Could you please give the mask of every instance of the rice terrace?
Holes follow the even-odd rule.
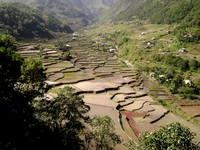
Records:
[[[82,96],[85,103],[89,105],[91,109],[89,115],[93,116],[98,115],[102,116],[107,115],[111,117],[114,121],[117,132],[127,143],[131,139],[135,141],[136,143],[139,142],[139,137],[146,132],[150,132],[156,130],[162,125],[177,121],[191,128],[197,135],[195,140],[199,143],[200,135],[200,128],[174,114],[164,107],[157,101],[153,100],[152,96],[148,95],[153,91],[147,90],[145,83],[146,84],[156,84],[149,81],[144,81],[143,76],[134,67],[127,64],[118,58],[117,53],[107,51],[99,50],[97,44],[86,37],[80,37],[77,41],[72,40],[68,37],[68,43],[71,47],[70,52],[71,59],[62,61],[63,60],[58,59],[63,53],[55,47],[49,48],[44,48],[41,56],[44,68],[45,67],[48,78],[45,82],[46,82],[54,87],[46,94],[50,97],[55,97],[58,91],[66,86],[74,88],[77,94]],[[24,57],[39,56],[39,50],[30,51],[22,50],[30,47],[36,47],[35,44],[22,45],[22,44],[18,52]],[[199,112],[199,108],[198,103],[194,105],[185,104],[180,102],[179,107],[188,114],[195,115]],[[169,96],[162,92],[162,90],[157,88],[156,91],[161,96],[165,95],[166,101],[172,101]],[[115,149],[123,149],[123,146],[118,145]],[[197,122],[199,117],[196,117]]]
[[[38,149],[63,150],[67,149],[74,150],[173,150],[200,150],[200,36],[200,5],[199,0],[184,0],[180,1],[172,0],[74,0],[0,0],[0,117],[2,121],[0,125],[0,150],[21,150],[26,149],[33,150]]]

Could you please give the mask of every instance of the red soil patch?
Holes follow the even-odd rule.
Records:
[[[136,123],[134,119],[134,117],[142,117],[143,115],[144,114],[134,113],[136,112],[124,111],[120,111],[121,114],[125,116],[126,116],[128,122],[130,126],[133,131],[137,136],[138,138],[140,136],[141,132],[140,131],[137,127]]]

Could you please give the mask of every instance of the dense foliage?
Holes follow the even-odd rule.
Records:
[[[180,69],[182,71],[186,71],[190,70],[193,71],[197,70],[197,72],[200,68],[200,62],[199,62],[195,59],[194,58],[189,60],[185,59],[182,58],[182,57],[171,54],[169,54],[163,55],[159,54],[155,56],[154,55],[154,60],[158,62],[163,63],[169,66],[177,68],[176,69],[176,70]]]
[[[32,150],[39,149],[57,149],[61,150],[68,149],[77,150],[84,149],[92,144],[87,142],[86,143],[87,135],[91,135],[90,140],[97,142],[97,147],[103,149],[111,148],[121,141],[116,133],[115,135],[113,122],[109,117],[93,119],[92,124],[90,124],[91,120],[86,113],[91,109],[71,87],[66,87],[61,90],[56,97],[52,98],[44,95],[49,90],[49,86],[45,84],[46,76],[40,60],[31,58],[25,60],[21,58],[21,56],[11,49],[15,42],[8,44],[7,42],[12,37],[10,36],[0,35],[0,43],[2,43],[0,50],[0,117],[2,121],[0,125],[0,149],[7,150],[13,149],[17,150],[28,149]],[[94,132],[89,129],[93,127],[95,128]],[[103,141],[105,142],[99,144],[99,140]],[[90,125],[90,128],[85,127]]]
[[[193,0],[192,4],[191,5],[193,6],[190,12],[188,12],[188,13],[184,19],[181,23],[179,27],[177,27],[177,29],[176,33],[178,37],[178,39],[184,42],[194,42],[199,43],[200,35],[200,9],[199,11],[200,4],[198,0]]]
[[[85,128],[85,123],[89,121],[89,117],[85,114],[90,110],[89,106],[85,105],[84,100],[83,102],[82,97],[78,96],[73,89],[69,87],[65,87],[65,88],[61,90],[56,98],[50,100],[44,99],[40,100],[40,98],[36,103],[35,101],[35,106],[37,110],[36,115],[35,113],[36,118],[37,118],[43,122],[53,131],[58,131],[60,140],[64,145],[64,147],[66,147],[70,149],[80,149],[84,147],[83,141],[80,137],[83,132]]]
[[[192,140],[194,139],[195,135],[195,133],[191,132],[190,129],[184,126],[183,126],[179,123],[172,123],[165,126],[163,126],[157,131],[151,133],[147,133],[143,138],[141,143],[139,147],[136,148],[139,150],[180,150],[184,149],[185,150],[199,150],[200,148],[200,147],[193,143]]]
[[[134,20],[135,18],[136,17],[143,20],[149,20],[151,24],[152,23],[161,24],[178,24],[178,26],[174,33],[178,38],[180,41],[187,42],[199,42],[200,36],[200,25],[199,20],[200,20],[199,16],[200,12],[199,8],[200,6],[199,0],[143,0],[145,1],[137,0],[133,0],[132,2],[128,0],[124,1],[123,2],[119,1],[119,7],[115,7],[110,11],[114,14],[110,14],[111,18],[116,21],[125,21]],[[130,4],[127,7],[126,4]],[[121,10],[120,8],[123,8],[125,9]]]
[[[10,48],[14,50],[17,48],[17,43],[14,37],[11,36],[7,34],[0,34],[0,47]]]
[[[184,59],[179,56],[177,56],[170,54],[166,54],[168,55],[155,55],[153,59],[160,65],[154,65],[156,66],[149,67],[149,72],[153,72],[155,73],[155,77],[159,83],[168,87],[173,94],[179,94],[185,97],[186,96],[192,98],[192,97],[195,98],[195,94],[197,97],[200,93],[200,87],[198,81],[191,81],[189,75],[186,75],[185,75],[181,72],[188,72],[188,74],[190,74],[192,72],[199,72],[200,66],[200,62],[195,59]]]
[[[46,13],[46,12],[52,15],[53,15],[62,22],[65,23],[70,24],[70,26],[74,29],[80,29],[81,27],[90,25],[90,23],[94,22],[101,13],[105,10],[109,9],[117,0],[0,0],[6,2],[16,1],[14,2],[19,2],[28,6],[32,8],[36,8],[42,12]]]
[[[47,141],[44,137],[43,130],[48,131],[48,129],[33,118],[33,109],[30,104],[33,98],[29,99],[30,97],[27,99],[26,95],[22,94],[19,90],[18,86],[16,84],[21,75],[21,66],[24,62],[22,58],[18,55],[14,53],[11,49],[2,47],[0,47],[0,55],[1,59],[0,64],[0,85],[1,89],[0,96],[0,117],[3,121],[0,126],[1,133],[0,138],[0,145],[1,149],[31,149],[38,148],[38,144],[41,144],[41,147],[47,145]],[[41,139],[42,144],[37,139],[39,136]],[[26,142],[28,146],[24,145]]]
[[[67,89],[67,93],[62,94],[55,99],[56,103],[52,103],[47,106],[52,106],[50,111],[44,104],[46,115],[48,117],[50,116],[52,119],[46,121],[42,119],[43,114],[38,120],[38,115],[39,108],[36,109],[36,100],[43,99],[48,103],[47,98],[43,96],[44,92],[49,88],[43,83],[46,78],[40,61],[32,59],[24,60],[21,57],[8,47],[0,47],[0,89],[1,87],[0,96],[0,118],[2,119],[2,123],[0,125],[0,145],[1,149],[54,149],[55,147],[59,149],[65,149],[73,142],[72,149],[79,149],[80,143],[75,142],[80,140],[77,134],[78,134],[79,128],[84,128],[83,122],[78,122],[79,119],[89,109],[83,104],[83,101],[73,93],[72,89]],[[63,120],[61,114],[65,114],[64,117],[69,116],[70,112],[72,114],[68,121],[70,123],[70,127],[68,126],[64,129],[70,129],[71,132],[65,132],[60,128],[56,126],[51,126],[49,125],[58,122],[54,116],[58,115],[57,117]],[[60,102],[66,102],[66,99],[71,105],[65,104]],[[79,109],[81,107],[86,107],[86,111]],[[75,106],[80,106],[76,109],[73,109]],[[61,113],[55,113],[53,113],[57,111]],[[71,139],[66,141],[66,138]],[[43,104],[40,100],[40,104]],[[76,103],[78,105],[73,105]],[[65,112],[66,109],[68,112]]]
[[[0,10],[0,32],[7,33],[8,33],[14,36],[19,39],[28,38],[40,37],[47,38],[52,38],[53,36],[54,35],[50,32],[64,32],[68,33],[72,32],[72,31],[69,26],[65,25],[62,25],[62,24],[59,20],[52,16],[47,14],[44,14],[38,11],[28,7],[22,4],[16,3],[2,3],[1,1]]]
[[[120,144],[122,142],[119,136],[115,133],[115,129],[114,124],[112,120],[109,116],[102,117],[98,117],[96,116],[92,121],[91,123],[92,129],[89,133],[86,134],[86,139],[88,147],[88,150],[92,144],[96,149],[97,150],[105,150],[112,149],[116,144]]]

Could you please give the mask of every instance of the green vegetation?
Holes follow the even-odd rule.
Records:
[[[156,55],[154,58],[154,59],[158,64],[157,65],[152,67],[149,71],[157,73],[156,74],[156,78],[159,83],[168,87],[173,94],[180,94],[184,96],[188,96],[191,98],[199,95],[200,88],[198,84],[194,83],[187,78],[191,78],[186,74],[185,75],[181,72],[188,72],[188,74],[192,72],[199,72],[200,64],[197,60],[193,59],[187,60],[188,59],[184,59],[178,56],[175,56],[171,54],[166,54],[168,55]]]
[[[178,94],[182,98],[195,99],[199,100],[199,93],[200,89],[199,82],[200,78],[199,77],[200,60],[195,56],[198,56],[198,52],[199,44],[195,43],[192,44],[179,41],[172,32],[176,27],[172,25],[162,25],[150,24],[147,22],[141,21],[139,26],[137,21],[133,21],[129,24],[125,24],[120,22],[105,25],[92,30],[87,34],[92,37],[98,39],[104,43],[105,42],[110,45],[119,47],[118,55],[121,60],[127,60],[138,68],[139,71],[146,72],[149,76],[149,74],[154,73],[155,79],[169,91],[174,94]],[[181,52],[180,49],[185,49],[185,52]],[[144,33],[144,35],[141,34]]]
[[[44,87],[44,83],[43,83],[46,79],[46,74],[42,66],[42,62],[40,60],[32,58],[27,58],[29,59],[24,60],[23,64],[21,66],[21,75],[19,79],[18,80],[21,84],[22,82],[20,92],[30,97],[37,96],[38,96],[44,93],[47,90]],[[43,91],[42,92],[42,93],[39,92]]]
[[[71,0],[66,0],[68,1],[60,0],[44,0],[40,1],[36,0],[15,0],[15,2],[20,2],[18,3],[24,4],[32,8],[34,8],[44,13],[48,13],[54,16],[52,20],[56,20],[59,19],[62,23],[69,24],[73,29],[73,30],[82,28],[83,27],[87,26],[94,22],[94,20],[97,20],[97,17],[105,10],[109,9],[117,0],[92,0],[94,1],[88,0],[83,0],[85,1],[79,0],[75,0],[77,1]],[[10,0],[2,0],[0,1],[6,2],[10,2]]]
[[[37,101],[35,105],[36,109],[36,117],[43,122],[49,127],[50,127],[52,131],[58,131],[60,139],[66,148],[75,149],[80,149],[84,147],[83,142],[80,138],[81,134],[84,131],[85,127],[84,123],[89,121],[89,117],[85,114],[90,110],[89,106],[85,105],[84,100],[83,102],[82,97],[78,96],[72,88],[66,87],[59,92],[57,97],[51,100],[47,101],[46,99],[40,100]]]
[[[69,26],[65,25],[61,25],[63,24],[57,19],[53,16],[46,14],[44,14],[34,9],[28,7],[22,4],[16,3],[2,3],[1,1],[0,10],[0,26],[1,32],[6,33],[8,33],[19,39],[35,38],[39,37],[44,38],[53,38],[53,32],[62,32],[71,33],[72,31]]]
[[[0,34],[0,47],[10,48],[14,50],[16,50],[17,46],[17,42],[16,42],[15,38],[7,34]]]
[[[199,43],[200,35],[200,16],[198,14],[200,13],[199,6],[200,8],[200,4],[198,0],[191,0],[192,6],[193,6],[191,10],[187,16],[186,14],[186,16],[182,22],[181,22],[180,26],[177,27],[177,31],[175,31],[176,35],[177,35],[179,40],[181,41],[188,42],[194,42]]]
[[[165,150],[174,149],[179,150],[183,149],[187,150],[191,149],[192,150],[199,150],[200,148],[200,147],[192,142],[195,136],[195,133],[191,132],[190,129],[184,126],[183,126],[179,123],[172,123],[165,126],[163,126],[157,131],[151,133],[147,133],[143,138],[141,144],[135,149],[140,150],[147,150],[145,149],[152,150],[157,150],[157,149],[161,150]],[[128,148],[131,150],[132,148],[133,147]]]
[[[63,53],[60,57],[61,60],[69,60],[71,57],[70,53],[70,49],[73,48],[69,45],[65,43],[68,43],[64,41],[57,41],[57,43],[55,45],[58,49],[62,51]]]
[[[89,147],[94,141],[96,150],[105,150],[112,149],[116,144],[120,144],[122,142],[119,136],[115,133],[115,129],[114,124],[112,120],[109,116],[104,116],[106,117],[97,117],[93,118],[91,125],[92,126],[92,130],[87,134],[86,133],[86,137],[87,145],[88,145],[87,149],[89,149]]]
[[[69,149],[77,150],[84,149],[90,145],[86,139],[87,135],[91,135],[90,140],[97,142],[97,145],[100,149],[111,148],[121,141],[115,133],[113,123],[109,117],[95,119],[92,121],[86,114],[91,108],[85,104],[81,96],[78,96],[74,89],[67,87],[63,89],[59,92],[57,97],[50,99],[44,95],[49,88],[44,82],[46,75],[44,72],[41,61],[31,58],[25,60],[23,59],[11,49],[13,43],[7,44],[6,43],[11,36],[6,36],[8,39],[4,39],[0,38],[0,43],[8,47],[0,47],[0,89],[1,87],[0,96],[0,115],[2,122],[0,125],[0,147],[5,150],[14,149],[18,150],[25,149],[35,150],[36,149],[53,149],[55,148],[60,150]],[[99,144],[99,140],[105,140],[104,142]],[[95,130],[89,131],[92,126]],[[93,133],[98,133],[100,137]],[[11,47],[7,46],[11,44]],[[87,127],[91,125],[88,129]]]
[[[9,48],[7,47],[0,47],[0,64],[1,62],[0,72],[1,82],[0,82],[3,87],[6,86],[4,87],[10,88],[10,86],[14,86],[15,83],[20,76],[21,74],[20,67],[23,63],[23,59],[17,54]]]
[[[160,24],[176,24],[178,25],[176,29],[174,30],[174,34],[177,36],[180,41],[187,42],[194,42],[199,43],[200,35],[200,28],[199,21],[200,19],[198,14],[200,14],[200,9],[199,11],[200,4],[198,0],[184,0],[180,1],[174,0],[145,0],[143,1],[139,0],[135,0],[131,2],[127,0],[125,2],[120,0],[119,0],[118,4],[114,6],[108,14],[113,21],[122,21],[126,22],[136,20],[136,19],[149,20],[149,23]],[[102,17],[105,18],[107,17]]]
[[[12,36],[4,34],[0,34],[0,115],[2,122],[0,125],[0,145],[1,149],[52,149],[54,146],[57,149],[86,149],[93,146],[97,149],[112,149],[116,144],[120,144],[121,140],[114,130],[114,125],[112,121],[108,116],[101,118],[98,117],[91,119],[86,115],[90,108],[86,105],[80,96],[78,96],[74,89],[67,87],[59,92],[57,97],[51,99],[43,95],[51,88],[44,83],[46,76],[40,60],[31,58],[25,60],[15,53],[17,45],[15,40]],[[115,5],[109,14],[115,22],[102,25],[98,28],[92,29],[88,33],[95,41],[104,43],[97,48],[101,50],[107,51],[108,47],[117,47],[118,51],[117,55],[123,61],[129,62],[137,67],[139,72],[144,72],[148,76],[153,73],[155,77],[149,77],[180,99],[199,100],[200,90],[200,65],[199,52],[200,26],[199,9],[200,3],[196,0],[136,0],[132,1],[128,0],[119,0],[119,4]],[[105,1],[101,0],[97,1],[93,1],[90,7],[87,0],[82,3],[75,4],[73,0],[71,0],[66,3],[62,1],[41,1],[29,0],[27,4],[42,11],[57,15],[57,17],[46,14],[40,12],[18,3],[0,3],[0,33],[9,33],[18,39],[40,38],[53,38],[54,33],[64,32],[68,33],[73,32],[68,25],[64,25],[63,22],[69,23],[77,27],[89,25],[100,12],[112,6],[115,0]],[[147,133],[143,138],[141,144],[135,149],[190,149],[195,150],[200,148],[192,142],[196,135],[187,128],[182,126],[178,123],[173,123],[152,133]],[[69,48],[62,41],[56,45],[59,50],[63,51],[63,55],[59,58],[64,61],[70,57]],[[159,99],[158,101],[165,107],[170,107],[170,110],[182,116],[189,117],[171,103]],[[75,73],[64,73],[65,77],[74,77]],[[178,51],[185,48],[188,51],[182,52]],[[27,2],[24,0],[18,0],[21,2]],[[50,68],[49,73],[53,69],[57,68]],[[58,18],[63,21],[56,20]],[[108,18],[104,16],[102,18]]]
[[[52,140],[49,140],[48,134],[51,134],[50,130],[41,123],[36,120],[33,116],[34,110],[32,104],[33,99],[35,99],[42,91],[36,91],[39,87],[45,89],[43,82],[38,86],[28,88],[31,91],[35,91],[39,94],[31,94],[28,92],[23,93],[24,83],[19,81],[22,74],[21,70],[21,66],[25,63],[23,59],[17,54],[9,48],[4,47],[0,47],[0,85],[1,89],[0,94],[0,116],[3,121],[0,126],[1,137],[0,138],[0,147],[3,149],[32,149],[43,148],[50,143],[54,144],[58,142],[53,139],[57,139],[52,136]],[[34,83],[35,79],[32,83]],[[27,143],[26,145],[23,143]]]

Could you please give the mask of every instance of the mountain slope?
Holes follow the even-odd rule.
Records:
[[[106,11],[102,14],[101,13],[100,19],[101,21],[110,20],[120,20],[119,16],[120,17],[123,17],[120,19],[124,19],[122,18],[126,19],[124,17],[123,15],[121,16],[121,14],[124,14],[126,10],[130,10],[128,9],[132,7],[138,2],[140,1],[138,0],[118,0],[110,9]]]
[[[178,22],[182,20],[192,8],[193,7],[190,1],[186,0],[179,1],[175,0],[141,0],[136,3],[134,2],[137,0],[133,1],[130,7],[122,13],[119,15],[124,16],[121,18],[128,18],[134,15],[134,16],[138,16],[141,19],[150,19],[151,22],[156,23],[169,23]]]
[[[64,32],[68,33],[72,31],[69,26],[65,25],[62,25],[62,24],[59,20],[52,16],[47,14],[44,14],[36,10],[30,8],[24,5],[17,3],[0,3],[0,26],[1,32],[5,32],[9,33],[17,38],[29,38],[38,37],[51,38],[53,37],[52,32]]]
[[[82,26],[86,26],[88,25],[96,19],[101,13],[109,8],[115,3],[119,0],[4,0],[2,1],[11,2],[20,2],[24,4],[33,8],[39,9],[41,11],[47,13],[49,13],[55,16],[61,21],[69,24],[75,28],[78,28]]]
[[[200,5],[199,0],[126,0],[122,2],[122,1],[123,0],[119,1],[117,5],[111,9],[110,13],[107,18],[111,18],[114,21],[118,21],[133,20],[135,17],[141,19],[145,20],[149,20],[150,23],[161,24],[177,24],[178,26],[175,31],[175,33],[178,37],[179,40],[184,41],[195,42],[199,42],[200,38]]]

